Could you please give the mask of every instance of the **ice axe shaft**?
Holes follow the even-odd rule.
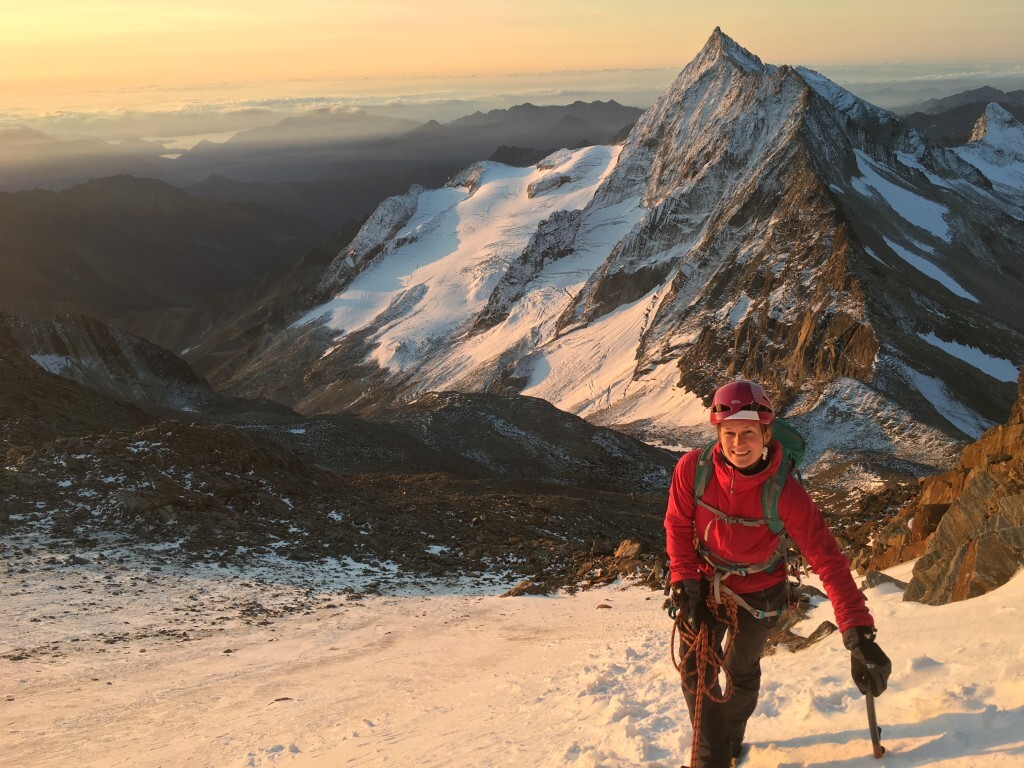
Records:
[[[881,728],[877,725],[877,720],[873,693],[869,692],[866,695],[866,704],[868,720],[874,758],[879,759],[885,754],[885,747],[881,745],[880,738]]]

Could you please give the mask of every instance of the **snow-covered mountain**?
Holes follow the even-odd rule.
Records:
[[[519,393],[544,398],[564,410],[667,444],[692,444],[707,431],[703,398],[722,380],[740,374],[764,380],[797,423],[812,434],[813,458],[872,456],[912,474],[924,467],[949,466],[957,444],[1005,418],[1014,399],[1018,365],[1024,360],[1024,319],[1019,311],[1024,213],[1018,187],[986,177],[989,167],[930,144],[893,114],[869,105],[809,69],[766,65],[716,28],[705,47],[638,122],[623,145],[557,151],[533,168],[477,163],[439,189],[415,188],[382,204],[351,243],[338,253],[304,301],[277,309],[286,321],[267,329],[244,357],[214,373],[201,362],[218,358],[216,344],[199,342],[187,355],[214,384],[240,394],[277,397],[306,412],[363,410],[437,390]],[[993,148],[1015,133],[988,131]],[[857,481],[866,489],[879,478],[869,473]]]
[[[1024,125],[998,103],[990,103],[975,125],[968,144],[956,150],[957,154],[984,174],[992,183],[995,190],[1003,196],[1015,200],[1024,208]]]

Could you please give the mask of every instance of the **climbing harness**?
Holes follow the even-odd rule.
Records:
[[[704,543],[700,536],[694,535],[694,546],[697,553],[702,557],[709,567],[705,574],[711,583],[711,595],[717,603],[722,603],[724,597],[729,599],[758,619],[774,618],[782,615],[794,605],[801,580],[801,573],[806,570],[806,561],[783,531],[778,534],[778,544],[771,556],[763,562],[751,564],[734,562],[715,555]],[[781,565],[786,569],[787,601],[780,609],[768,611],[756,609],[738,594],[721,582],[731,576],[744,576],[749,574],[772,571]],[[699,500],[700,505],[712,512],[717,518],[729,523],[752,526],[765,525],[764,519],[735,518],[724,513]]]

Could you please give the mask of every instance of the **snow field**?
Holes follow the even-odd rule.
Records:
[[[143,595],[83,593],[86,608],[47,630],[47,622],[68,599],[68,570],[15,578],[35,585],[11,605],[0,640],[1,726],[7,735],[0,765],[24,768],[192,766],[542,766],[675,768],[687,760],[690,734],[678,679],[669,659],[670,624],[661,608],[662,594],[637,587],[614,586],[569,596],[512,598],[466,593],[408,596],[309,595],[302,612],[247,624],[220,607],[233,594],[236,604],[286,602],[288,586],[236,581],[190,585],[177,575],[153,573]],[[763,694],[748,728],[749,768],[888,766],[1018,766],[1024,753],[1024,653],[1020,641],[1023,576],[994,592],[964,603],[935,607],[902,602],[899,589],[887,584],[867,591],[883,647],[895,664],[890,688],[877,702],[886,757],[876,762],[871,757],[863,699],[849,680],[849,657],[836,633],[801,653],[780,652],[763,660]],[[9,650],[23,644],[24,631],[35,645],[52,635],[64,651],[12,661]],[[114,645],[96,641],[96,631],[120,625],[147,630]],[[797,630],[806,634],[833,615],[826,601]],[[182,620],[181,601],[205,587],[200,611]],[[907,579],[908,565],[895,572]]]

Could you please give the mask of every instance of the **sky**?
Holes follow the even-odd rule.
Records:
[[[578,77],[596,84],[631,80],[647,89],[663,87],[698,52],[716,25],[767,63],[799,64],[854,77],[854,69],[917,65],[923,76],[966,68],[1024,71],[1024,5],[1014,0],[987,0],[969,4],[923,0],[866,0],[852,4],[811,0],[735,0],[715,4],[673,0],[527,0],[482,2],[478,0],[294,0],[288,3],[265,0],[46,0],[36,3],[0,0],[0,113],[58,110],[151,108],[213,100],[302,97],[328,90],[451,93],[566,83]]]

